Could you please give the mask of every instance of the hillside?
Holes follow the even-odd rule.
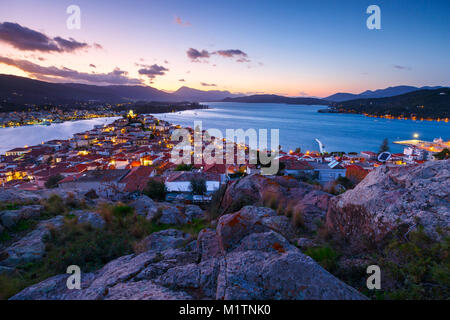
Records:
[[[413,117],[420,118],[430,118],[434,119],[441,118],[450,118],[450,88],[443,88],[432,90],[421,90],[412,92],[405,94],[392,97],[381,98],[359,99],[341,102],[332,104],[332,108],[345,113],[362,113],[377,116],[390,115],[396,117],[404,117],[409,118]]]
[[[240,95],[230,93],[229,91],[211,90],[205,91],[191,88],[184,86],[172,93],[172,96],[180,100],[185,101],[192,101],[205,102],[216,101],[224,99],[228,97],[232,98],[240,96]]]
[[[255,103],[281,103],[288,104],[309,105],[327,105],[330,103],[327,101],[322,99],[312,98],[292,97],[288,97],[276,95],[264,94],[259,95],[255,95],[233,98],[228,98],[221,100],[224,102],[232,102]]]
[[[169,93],[147,86],[125,86],[119,85],[105,86],[101,86],[71,83],[50,83],[17,76],[0,74],[0,102],[5,105],[44,104],[68,104],[78,102],[96,101],[100,102],[117,103],[133,101],[145,101],[176,102],[187,101],[191,102],[208,101],[217,101],[233,95],[227,91],[204,91],[183,87],[173,93]]]
[[[395,87],[390,87],[383,89],[373,90],[367,90],[359,94],[345,93],[337,93],[323,99],[335,102],[339,102],[358,99],[373,98],[381,98],[394,96],[416,91],[421,90],[430,90],[442,88],[438,86],[434,87],[430,87],[426,86],[422,87],[406,86],[393,86]]]

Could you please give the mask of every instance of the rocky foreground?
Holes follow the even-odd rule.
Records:
[[[449,197],[450,191],[449,160],[424,163],[418,166],[392,168],[380,167],[373,171],[356,187],[338,196],[334,196],[289,177],[267,177],[252,175],[231,183],[220,196],[217,216],[208,227],[193,235],[184,232],[180,226],[188,226],[206,220],[205,212],[199,206],[157,202],[145,196],[127,202],[133,209],[132,214],[156,225],[168,226],[164,230],[146,235],[134,249],[134,253],[114,258],[97,270],[81,275],[81,290],[69,290],[66,284],[69,274],[56,275],[16,293],[11,299],[272,299],[367,299],[359,291],[349,286],[327,271],[305,253],[304,248],[319,246],[324,240],[316,235],[323,233],[341,241],[339,245],[356,253],[378,246],[381,251],[386,240],[396,236],[408,245],[408,235],[421,228],[435,242],[449,236],[450,220]],[[87,225],[100,232],[110,227],[109,217],[92,209],[73,209],[66,213],[43,219],[48,210],[45,205],[36,204],[50,196],[47,192],[19,192],[1,191],[0,198],[2,203],[14,202],[19,198],[31,203],[12,210],[0,210],[0,232],[12,230],[28,219],[40,219],[32,230],[0,247],[0,275],[13,273],[24,264],[38,262],[46,256],[46,237],[55,230],[60,230],[67,223]],[[354,254],[340,257],[340,264],[352,268],[356,261],[365,269],[369,263],[368,257]],[[445,278],[438,278],[437,285],[446,289]],[[101,199],[90,202],[91,208],[98,206]],[[439,275],[449,274],[443,269]],[[439,253],[440,261],[446,258]]]
[[[425,233],[434,240],[440,240],[445,236],[449,236],[450,220],[450,161],[443,161],[427,162],[421,165],[413,167],[397,167],[391,168],[382,166],[367,175],[365,179],[354,188],[331,200],[326,217],[327,228],[332,233],[346,239],[351,246],[357,249],[363,249],[371,244],[379,244],[388,236],[396,233],[403,236],[416,229],[420,226],[424,228]]]
[[[148,250],[142,253],[125,256],[110,262],[97,272],[82,275],[82,290],[68,290],[66,284],[68,275],[64,274],[56,276],[24,290],[11,299],[249,299],[364,299],[365,297],[327,272],[315,262],[290,243],[279,233],[275,231],[277,216],[273,210],[248,206],[236,213],[222,216],[219,221],[216,230],[202,230],[197,239],[182,246],[188,236],[180,231],[171,229],[152,234],[147,242]]]

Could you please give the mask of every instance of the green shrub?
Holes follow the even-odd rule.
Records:
[[[146,188],[144,189],[143,193],[152,199],[158,201],[164,201],[167,191],[167,189],[164,183],[165,182],[161,182],[154,179],[150,179],[147,184]]]
[[[68,209],[63,199],[59,196],[55,194],[52,194],[49,198],[43,201],[44,208],[46,212],[47,213],[51,216],[54,216],[66,213]]]
[[[292,223],[296,228],[300,228],[304,226],[304,219],[303,212],[298,209],[292,214]]]
[[[65,177],[59,174],[56,175],[52,176],[44,183],[45,187],[49,189],[57,187],[60,180],[61,181]]]
[[[191,164],[185,164],[184,163],[177,165],[177,167],[173,170],[176,171],[191,171],[193,167]]]
[[[309,256],[319,263],[322,267],[331,272],[335,270],[337,266],[339,255],[335,250],[328,246],[324,246],[322,247],[318,247],[308,248],[305,252],[305,254]]]
[[[223,197],[225,194],[227,187],[226,185],[222,185],[219,189],[212,194],[212,198],[209,204],[207,211],[208,219],[211,220],[217,219],[221,214],[221,204]]]
[[[194,195],[204,195],[207,191],[206,180],[202,178],[194,178],[190,181],[190,185],[189,187],[191,191]]]
[[[448,237],[439,242],[434,241],[425,234],[422,228],[417,229],[419,230],[410,233],[407,240],[403,237],[391,241],[377,259],[378,262],[385,275],[385,282],[388,287],[384,292],[384,297],[390,299],[450,299],[450,259],[449,250],[450,238]]]

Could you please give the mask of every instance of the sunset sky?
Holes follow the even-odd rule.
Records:
[[[376,0],[372,1],[319,1],[315,0],[279,1],[270,0],[186,1],[94,1],[74,0],[42,1],[2,0],[0,4],[0,73],[20,75],[48,81],[99,84],[144,84],[170,92],[184,86],[205,90],[228,90],[235,93],[270,93],[294,96],[313,96],[324,97],[337,92],[358,92],[396,85],[435,85],[450,86],[450,1]],[[381,30],[370,30],[366,27],[367,7],[376,3],[381,9]],[[66,27],[67,6],[77,4],[81,10],[81,30],[71,30]]]

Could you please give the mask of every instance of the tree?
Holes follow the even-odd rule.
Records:
[[[177,166],[174,170],[175,171],[191,171],[193,167],[190,163],[189,165],[187,164],[182,163],[178,165]]]
[[[56,188],[58,186],[59,180],[60,182],[63,178],[64,180],[64,176],[58,174],[50,177],[49,178],[45,183],[45,187],[49,189],[52,188]]]
[[[194,195],[201,195],[205,194],[207,190],[206,181],[205,179],[201,178],[193,178],[190,182],[190,189]]]
[[[150,179],[147,184],[146,188],[144,189],[143,193],[149,197],[154,200],[160,201],[164,201],[167,191],[167,189],[164,182],[162,182],[152,179]]]
[[[448,148],[444,148],[443,150],[439,152],[434,154],[435,159],[440,160],[448,159],[450,156],[450,150]]]
[[[388,139],[386,138],[385,138],[380,146],[379,153],[386,152],[388,152],[390,150],[389,145]]]

